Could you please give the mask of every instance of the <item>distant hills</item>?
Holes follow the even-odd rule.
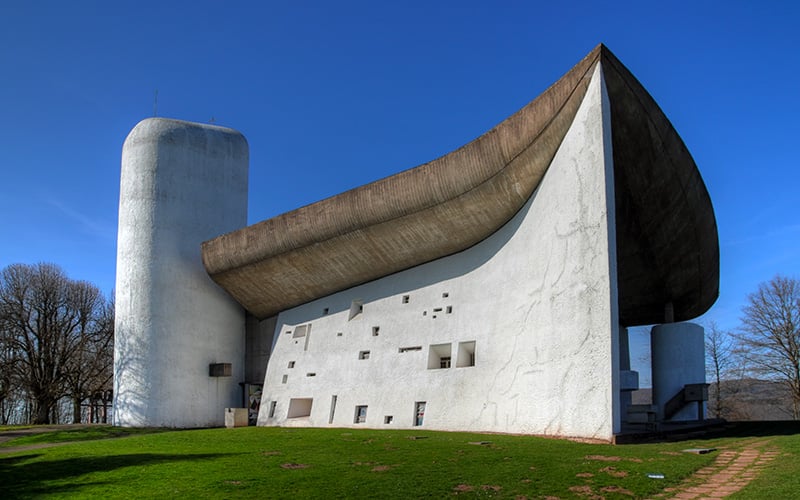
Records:
[[[792,403],[791,394],[785,385],[776,381],[754,379],[724,380],[720,385],[720,410],[718,416],[716,411],[715,384],[709,386],[708,417],[719,417],[732,421],[761,421],[792,420]],[[633,392],[633,404],[650,404],[652,400],[652,392],[650,388],[645,388]]]

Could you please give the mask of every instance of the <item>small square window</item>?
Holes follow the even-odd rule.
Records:
[[[287,383],[288,379],[288,375],[284,374],[282,377],[282,383],[285,384]]]
[[[378,336],[380,331],[380,327],[378,326],[373,326],[372,329],[372,336]]]
[[[295,364],[295,361],[289,361],[288,366],[289,369],[294,368]]]
[[[444,292],[443,294],[442,292],[442,296],[443,298],[447,298],[449,297],[449,293],[448,292]]]
[[[329,307],[328,309],[327,307],[323,309],[323,315],[328,315],[329,313]]]
[[[404,304],[408,304],[410,300],[410,296],[408,295],[404,295],[402,298],[402,303]]]
[[[337,337],[339,337],[343,336],[343,333],[341,332],[337,332]]]
[[[369,359],[370,355],[370,351],[360,351],[358,357],[359,360],[365,360]]]
[[[452,308],[453,310],[452,306],[447,306],[446,309],[446,314],[451,314],[452,312]]]
[[[441,357],[440,360],[440,368],[450,368],[451,366],[451,357]]]
[[[391,424],[393,420],[393,416],[389,415],[388,415],[384,417],[384,424]]]

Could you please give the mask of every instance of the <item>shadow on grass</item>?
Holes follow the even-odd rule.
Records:
[[[38,496],[44,494],[69,493],[89,484],[103,484],[83,482],[79,484],[53,485],[52,483],[95,472],[106,472],[126,467],[162,464],[168,462],[204,460],[232,455],[227,453],[207,454],[160,454],[147,453],[143,454],[133,454],[66,458],[61,460],[33,461],[43,454],[32,454],[0,458],[0,498],[6,499],[11,498]]]
[[[739,421],[737,422],[730,422],[726,424],[724,429],[716,430],[710,430],[704,439],[709,439],[727,437],[752,437],[785,436],[800,434],[800,421]]]

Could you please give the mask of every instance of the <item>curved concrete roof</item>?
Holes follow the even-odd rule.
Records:
[[[582,100],[595,65],[602,62],[611,103],[617,212],[620,314],[623,325],[662,323],[665,303],[673,303],[676,320],[693,318],[708,309],[717,297],[719,260],[716,225],[710,200],[697,168],[677,133],[649,95],[621,63],[601,44],[535,100],[476,140],[436,160],[205,242],[202,247],[203,261],[210,276],[255,316],[263,319],[288,308],[469,248],[498,230],[524,205],[543,177]]]

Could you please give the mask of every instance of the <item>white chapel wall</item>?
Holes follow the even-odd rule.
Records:
[[[524,208],[494,235],[467,250],[282,312],[278,317],[273,350],[266,373],[259,425],[407,428],[414,427],[416,403],[425,402],[422,428],[529,433],[609,439],[619,429],[618,326],[611,142],[608,103],[599,65],[576,117],[539,187]],[[451,358],[449,368],[435,367],[448,350]],[[367,406],[363,423],[357,407]],[[474,354],[474,366],[464,359]]]

